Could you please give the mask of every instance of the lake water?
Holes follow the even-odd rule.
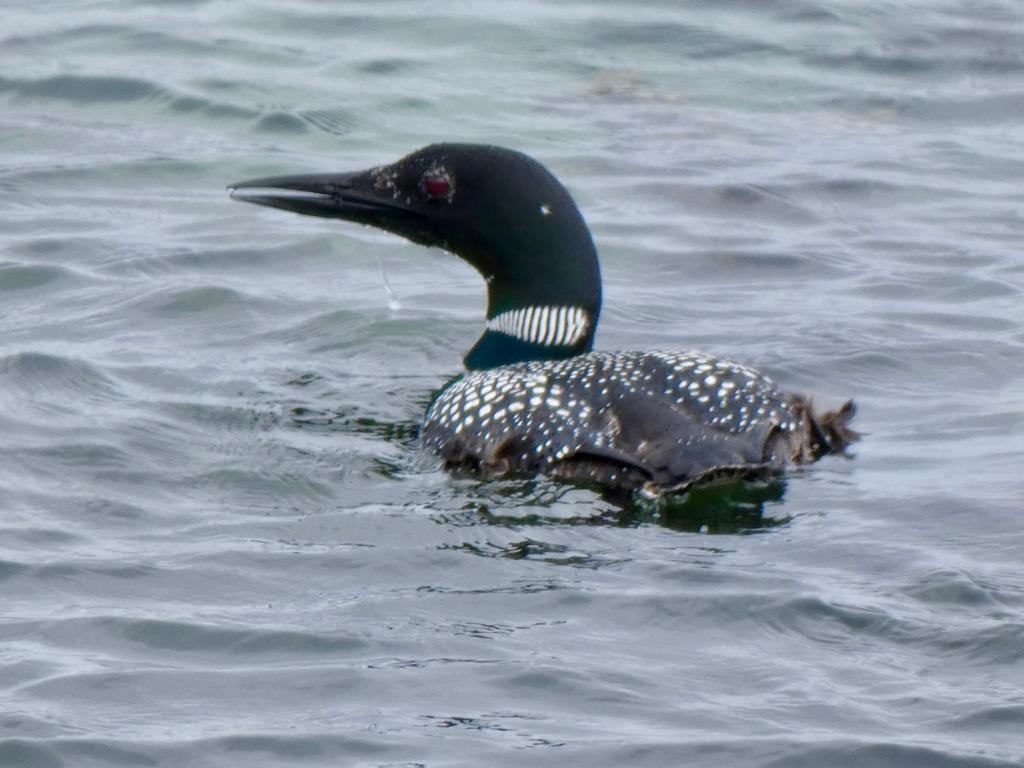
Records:
[[[1012,766],[1024,761],[1024,12],[1021,0],[496,3],[63,1],[3,5],[0,85],[0,765],[7,766],[819,766]],[[416,425],[433,391],[455,374],[482,325],[483,282],[461,261],[370,230],[230,202],[224,185],[258,175],[367,168],[439,139],[501,143],[538,156],[569,186],[595,233],[606,283],[598,349],[696,348],[751,364],[827,406],[855,397],[864,438],[852,452],[788,474],[783,482],[622,510],[589,490],[544,481],[453,478],[416,449]]]

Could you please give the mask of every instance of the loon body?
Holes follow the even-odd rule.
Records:
[[[587,226],[568,192],[548,170],[527,155],[498,147],[462,144],[430,145],[394,163],[362,172],[272,177],[239,183],[230,188],[237,199],[310,215],[345,219],[385,229],[421,244],[441,247],[463,258],[483,275],[489,291],[485,332],[463,359],[469,372],[443,389],[427,410],[421,434],[424,443],[438,453],[449,467],[470,467],[492,473],[539,473],[591,481],[611,489],[675,492],[717,477],[762,474],[843,450],[857,435],[847,426],[855,411],[851,401],[832,413],[815,414],[807,397],[781,392],[769,378],[741,365],[694,352],[591,352],[601,301],[601,283],[596,251]]]

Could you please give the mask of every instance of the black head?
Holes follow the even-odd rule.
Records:
[[[390,231],[422,245],[436,246],[455,253],[477,269],[488,284],[488,330],[465,359],[469,368],[489,367],[519,360],[565,358],[590,349],[600,306],[600,278],[596,253],[587,226],[566,189],[546,168],[525,154],[493,146],[461,144],[439,144],[425,147],[392,164],[357,172],[274,177],[242,182],[231,187],[233,198],[310,215],[344,219]]]

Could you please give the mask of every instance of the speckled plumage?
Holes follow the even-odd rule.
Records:
[[[520,363],[467,374],[443,390],[428,409],[421,435],[425,444],[439,453],[450,466],[468,466],[490,472],[538,472],[589,480],[610,486],[651,491],[680,490],[696,482],[724,474],[748,474],[781,468],[788,461],[802,461],[829,447],[829,433],[813,420],[806,399],[780,392],[771,379],[741,365],[693,352],[593,352],[563,360]]]

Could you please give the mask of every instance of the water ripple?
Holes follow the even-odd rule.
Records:
[[[110,2],[5,7],[0,88],[0,372],[0,765],[55,766],[513,765],[523,763],[652,766],[1011,766],[1024,759],[1021,658],[1024,641],[1020,467],[1024,458],[1024,266],[1022,260],[1024,37],[1019,0],[961,3],[800,0],[499,5],[479,0],[444,7],[382,2],[337,8],[305,0],[263,4]],[[631,503],[549,480],[449,475],[417,447],[418,422],[433,393],[455,374],[482,326],[483,282],[467,265],[356,226],[240,206],[225,195],[225,183],[275,173],[371,167],[434,140],[504,143],[538,156],[566,182],[589,222],[602,257],[605,298],[599,348],[700,348],[754,365],[827,405],[853,395],[865,436],[851,459],[831,458],[774,483],[720,488],[656,504]],[[377,259],[401,301],[388,301]]]
[[[84,360],[69,358],[38,352],[26,351],[0,357],[0,380],[8,392],[16,393],[23,399],[39,402],[49,401],[55,405],[63,400],[102,402],[122,399],[123,395],[116,383],[97,366]]]

